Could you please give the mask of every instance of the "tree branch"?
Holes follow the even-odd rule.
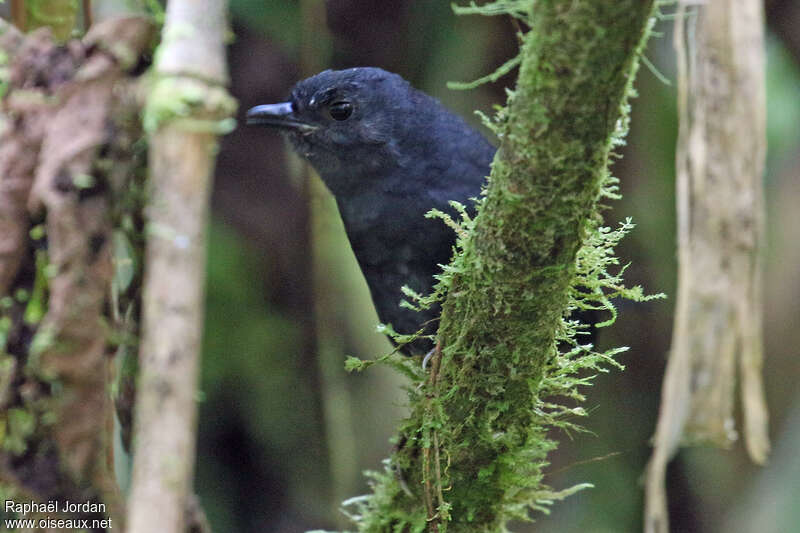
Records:
[[[678,291],[670,357],[664,378],[660,411],[646,483],[645,532],[658,533],[669,531],[664,482],[667,464],[683,441],[711,443],[728,448],[737,437],[733,425],[737,369],[740,377],[745,443],[752,461],[762,464],[769,454],[768,417],[761,376],[763,354],[761,269],[764,226],[762,182],[766,149],[765,65],[762,3],[758,0],[715,0],[695,7],[697,11],[686,17],[688,2],[681,2],[675,24],[675,46],[678,58],[678,96],[680,126],[676,152],[678,236]]]
[[[218,134],[230,126],[226,120],[236,105],[224,89],[227,79],[223,40],[226,29],[225,2],[221,0],[171,0],[168,5],[156,70],[157,79],[148,97],[144,121],[150,137],[151,200],[148,210],[146,264],[143,311],[143,335],[140,353],[140,372],[135,411],[133,480],[129,504],[129,532],[135,533],[151,532],[154,528],[167,533],[183,533],[194,462],[196,414],[196,396],[203,317],[205,270],[205,246],[208,205]]]

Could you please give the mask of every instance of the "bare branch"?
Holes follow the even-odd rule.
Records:
[[[224,89],[227,78],[223,40],[225,29],[225,2],[220,0],[174,0],[169,2],[156,71],[157,79],[148,97],[144,122],[150,136],[151,201],[148,209],[147,244],[143,310],[143,335],[140,353],[140,373],[135,412],[134,457],[133,477],[129,508],[129,532],[142,533],[158,530],[167,533],[183,533],[193,474],[196,418],[196,392],[202,331],[204,301],[206,220],[217,139],[235,105]]]
[[[680,5],[676,20],[675,43],[678,57],[680,129],[676,156],[678,233],[679,284],[671,353],[664,381],[659,419],[654,439],[655,447],[648,469],[645,520],[645,530],[650,533],[669,531],[664,480],[667,464],[682,442],[708,442],[727,448],[737,439],[733,420],[737,370],[742,382],[741,389],[745,428],[745,442],[752,461],[764,463],[770,448],[767,432],[767,412],[761,378],[763,352],[762,337],[761,268],[764,224],[762,182],[766,149],[763,20],[761,3],[757,0],[736,1],[716,0],[700,5],[687,18],[685,2]]]

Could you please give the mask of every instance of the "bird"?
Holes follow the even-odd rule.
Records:
[[[403,284],[422,295],[431,293],[436,275],[452,256],[456,234],[440,220],[424,217],[432,209],[455,214],[450,202],[457,201],[474,215],[474,203],[486,181],[496,149],[483,135],[433,97],[415,88],[401,76],[376,67],[358,67],[341,70],[327,70],[296,83],[285,102],[254,106],[246,112],[246,125],[275,128],[286,136],[292,149],[311,164],[334,197],[352,249],[369,288],[379,319],[400,334],[435,333],[440,307],[417,311],[401,306]],[[397,348],[407,356],[428,353],[434,344],[424,336]]]

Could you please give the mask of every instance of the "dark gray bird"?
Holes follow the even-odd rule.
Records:
[[[452,199],[470,207],[489,172],[495,149],[484,137],[442,106],[439,101],[413,88],[402,77],[377,68],[354,68],[340,71],[328,70],[295,84],[287,102],[257,106],[247,111],[247,124],[278,128],[287,135],[294,150],[311,163],[335,197],[350,243],[367,282],[380,319],[401,333],[413,333],[425,325],[427,333],[435,332],[438,308],[419,313],[398,306],[403,297],[400,288],[404,284],[423,295],[429,293],[434,281],[433,277],[450,258],[455,238],[453,231],[438,220],[424,218],[425,213],[434,208],[447,212],[453,211],[448,202]],[[422,353],[431,347],[431,343],[418,341],[402,349],[407,354]]]

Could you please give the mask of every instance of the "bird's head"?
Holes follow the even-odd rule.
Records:
[[[311,163],[333,189],[345,183],[330,183],[344,179],[353,180],[380,173],[380,167],[392,164],[392,142],[401,127],[398,122],[406,117],[412,98],[410,85],[399,76],[378,68],[365,67],[336,71],[328,70],[299,82],[292,89],[288,101],[274,104],[261,105],[251,108],[246,115],[247,124],[277,128],[287,135],[294,149]]]

